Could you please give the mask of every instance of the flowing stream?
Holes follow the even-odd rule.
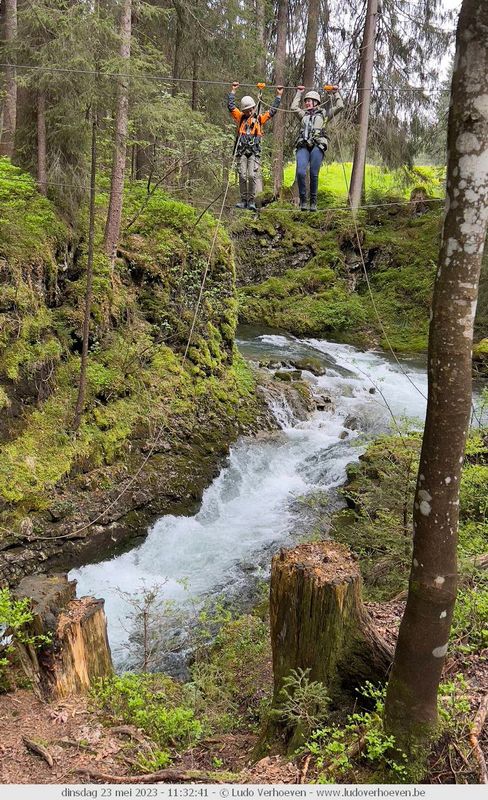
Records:
[[[321,340],[298,340],[293,337],[254,329],[241,329],[238,341],[239,350],[250,360],[282,362],[313,356],[326,371],[320,378],[304,371],[303,376],[318,394],[327,395],[333,402],[299,422],[285,400],[269,400],[281,430],[239,439],[231,449],[226,465],[204,494],[199,512],[192,516],[165,515],[156,521],[141,545],[110,560],[82,567],[69,574],[78,580],[78,596],[89,594],[105,597],[111,647],[116,666],[120,669],[136,666],[137,635],[134,631],[135,595],[158,586],[154,607],[166,621],[157,626],[162,638],[152,646],[161,651],[153,666],[178,672],[191,625],[202,602],[222,597],[229,600],[245,597],[260,578],[267,575],[271,554],[279,547],[296,541],[299,518],[297,499],[317,490],[331,491],[345,481],[346,464],[358,459],[365,446],[365,435],[376,435],[392,427],[392,413],[399,422],[407,419],[420,425],[425,413],[426,375],[422,361],[402,359],[402,369],[384,353],[362,352],[353,347]]]

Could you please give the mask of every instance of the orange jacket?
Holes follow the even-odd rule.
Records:
[[[238,127],[238,135],[243,136],[262,137],[264,125],[272,118],[278,109],[281,98],[276,96],[270,109],[262,114],[259,114],[257,118],[252,115],[247,116],[235,106],[235,94],[231,92],[228,97],[228,109],[232,117],[236,120]],[[254,124],[250,125],[251,121]]]
[[[240,135],[263,136],[263,128],[272,116],[268,110],[264,114],[259,114],[257,118],[251,115],[247,116],[237,108],[235,108],[230,111],[232,117],[236,120],[238,127],[238,134]],[[252,122],[252,125],[248,124]]]

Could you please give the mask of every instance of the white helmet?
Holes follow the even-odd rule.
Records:
[[[248,110],[256,106],[254,99],[250,96],[243,96],[240,102],[240,110],[243,112]]]
[[[319,93],[315,91],[310,91],[305,94],[304,99],[304,100],[309,99],[315,100],[316,101],[320,104],[321,99]]]

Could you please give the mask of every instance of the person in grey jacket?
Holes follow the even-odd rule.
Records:
[[[299,116],[301,123],[300,132],[296,141],[296,177],[299,190],[301,211],[317,211],[317,203],[318,177],[323,158],[328,147],[328,140],[324,128],[325,124],[344,108],[344,103],[337,86],[330,87],[331,93],[325,102],[321,103],[320,93],[313,91],[308,91],[304,98],[304,109],[300,105],[305,86],[298,86],[290,108]],[[310,167],[310,207],[307,203],[306,172]]]

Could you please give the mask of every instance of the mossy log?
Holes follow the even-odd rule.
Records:
[[[341,694],[348,689],[352,689],[367,680],[376,681],[385,679],[393,657],[393,651],[378,632],[362,601],[360,570],[356,559],[346,547],[333,541],[302,544],[292,549],[282,550],[273,558],[271,575],[270,612],[274,683],[273,709],[279,710],[283,683],[292,670],[309,669],[309,680],[322,683],[333,702],[340,703]],[[271,714],[274,720],[272,736],[280,726],[278,714]],[[270,742],[270,730],[265,739]]]

